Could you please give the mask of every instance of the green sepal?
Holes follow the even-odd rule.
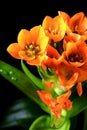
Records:
[[[47,91],[46,85],[44,85],[45,80],[46,81],[53,82],[52,94],[53,92],[55,96],[56,94],[57,96],[63,94],[64,92],[63,88],[62,90],[58,83],[58,79],[59,81],[58,76],[56,76],[53,70],[49,68],[45,70],[42,70],[44,69],[40,66],[37,67],[39,68],[37,68],[40,76],[41,76],[44,89],[46,89]],[[50,90],[48,90],[48,91],[49,91]]]
[[[37,67],[39,75],[41,76],[41,78],[47,81],[55,81],[53,80],[57,78],[57,77],[54,73],[52,69],[48,68],[47,70],[42,70],[44,69],[40,66]]]
[[[51,127],[55,129],[55,128],[59,128],[63,126],[62,125],[65,123],[66,119],[67,111],[64,109],[62,109],[62,112],[59,118],[57,119],[52,113],[51,115],[51,119],[50,123]]]
[[[29,130],[40,130],[38,129],[43,130],[69,130],[70,126],[70,120],[66,120],[64,124],[59,128],[55,128],[55,129],[51,127],[51,123],[50,125],[51,120],[50,116],[46,115],[45,115],[38,117],[31,125],[29,128]]]
[[[41,79],[40,79],[37,77],[32,73],[30,71],[24,63],[22,59],[21,61],[21,65],[23,70],[28,77],[30,81],[31,80],[34,85],[35,85],[40,89],[42,89],[43,88]]]

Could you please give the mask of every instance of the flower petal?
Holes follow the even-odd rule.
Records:
[[[18,37],[18,42],[19,46],[23,49],[25,49],[25,47],[27,43],[31,43],[32,39],[32,37],[30,31],[26,30],[27,29],[23,29],[19,32]]]
[[[18,53],[21,49],[19,45],[17,44],[19,43],[14,43],[10,44],[7,48],[7,52],[12,56],[15,58],[20,59],[19,53]]]

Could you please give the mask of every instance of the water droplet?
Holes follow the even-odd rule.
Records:
[[[3,69],[0,69],[0,73],[4,72],[3,71]]]
[[[2,75],[7,75],[8,73],[6,70],[0,69],[0,73],[4,74]]]
[[[13,71],[9,71],[9,74],[12,75],[13,75]]]
[[[14,76],[12,76],[11,79],[16,81],[18,79]]]
[[[17,79],[13,71],[11,69],[8,74],[10,75],[8,76],[12,79],[10,80],[17,80]]]

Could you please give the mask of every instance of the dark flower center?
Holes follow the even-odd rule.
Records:
[[[80,55],[76,53],[77,54],[73,53],[69,55],[67,59],[67,61],[74,62],[78,62],[82,63],[83,61],[83,57]]]
[[[26,55],[30,57],[33,56],[35,56],[36,57],[40,51],[40,46],[35,44],[36,43],[28,43],[30,44],[26,44],[25,49]]]

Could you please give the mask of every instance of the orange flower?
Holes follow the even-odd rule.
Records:
[[[79,67],[75,67],[77,66],[71,64],[67,62],[63,59],[59,60],[61,61],[58,61],[56,70],[55,71],[55,72],[59,79],[58,83],[62,89],[66,91],[67,90],[69,90],[76,85],[76,88],[79,96],[83,95],[82,94],[82,84],[81,83],[86,80],[87,80],[87,61],[83,66]]]
[[[49,16],[46,16],[43,21],[42,23],[42,27],[43,27],[45,31],[47,36],[49,36],[49,39],[55,42],[57,42],[63,39],[63,38],[65,34],[66,29],[66,25],[62,17],[60,16],[56,16],[53,18]]]
[[[80,40],[76,42],[68,42],[66,45],[66,49],[63,53],[62,55],[63,55],[65,60],[69,63],[76,66],[76,67],[80,67],[86,63],[87,61],[87,46],[85,42],[81,40]]]
[[[60,116],[62,112],[62,108],[70,110],[68,109],[71,109],[72,105],[72,103],[68,98],[70,97],[71,93],[71,91],[68,91],[68,92],[57,97],[57,99],[54,99],[51,94],[43,90],[44,91],[37,91],[38,94],[43,102],[50,108],[51,112],[56,118],[60,118]]]
[[[58,11],[59,16],[61,16],[64,20],[66,23],[66,32],[69,36],[70,33],[76,33],[80,35],[81,35],[81,37],[85,40],[87,40],[87,18],[83,12],[79,12],[75,14],[71,17],[65,12],[61,11]]]
[[[87,34],[87,18],[83,12],[78,12],[80,13],[77,13],[70,18],[69,22],[69,26],[72,31],[72,32],[76,32],[82,35],[83,34],[86,32]]]
[[[71,89],[76,83],[79,75],[78,70],[76,67],[74,67],[66,62],[67,61],[61,60],[63,61],[58,61],[57,67],[55,71],[55,72],[57,75],[59,79],[59,81],[58,82],[61,88],[66,91],[67,90]]]
[[[18,37],[18,43],[13,43],[9,45],[7,49],[8,53],[12,55],[13,57],[18,59],[22,59],[26,61],[27,61],[28,64],[34,65],[38,66],[36,65],[40,65],[45,55],[45,50],[48,44],[48,42],[49,38],[45,35],[43,28],[40,26],[36,26],[34,27],[29,31],[25,29],[23,29],[19,32]]]

